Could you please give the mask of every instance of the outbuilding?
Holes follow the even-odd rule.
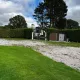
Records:
[[[66,40],[66,35],[62,33],[50,33],[49,40],[54,41],[66,41],[67,39]]]

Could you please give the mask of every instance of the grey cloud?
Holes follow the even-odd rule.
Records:
[[[80,10],[74,10],[70,16],[68,15],[67,17],[77,21],[80,23]]]
[[[29,14],[33,13],[33,9],[34,8],[30,7],[29,3],[32,1],[32,3],[36,0],[0,0],[0,26],[3,25],[5,25],[9,23],[9,18],[10,18],[16,15],[20,15],[19,14],[25,17],[26,20],[29,25],[30,26],[33,22],[36,26],[37,25],[36,21],[30,16],[28,16]],[[26,16],[24,15],[25,13],[26,15]],[[25,2],[26,2],[26,3],[25,4]]]
[[[80,5],[80,0],[75,0],[73,1],[74,5]]]
[[[65,0],[66,4],[67,4],[68,8],[67,18],[70,19],[74,19],[72,20],[78,21],[79,25],[80,23],[80,0]]]

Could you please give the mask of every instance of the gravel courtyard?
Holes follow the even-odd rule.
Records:
[[[67,47],[55,46],[51,46],[43,42],[28,40],[10,40],[0,39],[0,45],[4,45],[8,46],[9,44],[9,46],[16,45],[20,45],[34,47],[32,48],[39,52],[43,54],[44,55],[45,55],[58,62],[61,62],[73,68],[78,69],[80,70],[80,48],[74,47]]]

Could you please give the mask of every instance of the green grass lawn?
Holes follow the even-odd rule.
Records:
[[[80,72],[77,71],[61,63],[56,62],[48,58],[37,52],[36,52],[30,48],[21,47],[21,46],[19,47],[15,46],[17,47],[13,46],[12,47],[6,46],[0,46],[0,80],[80,80]]]
[[[58,46],[63,46],[76,47],[80,47],[80,43],[74,42],[60,42],[50,41],[46,41],[48,44]]]

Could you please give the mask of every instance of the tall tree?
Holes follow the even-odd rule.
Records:
[[[44,3],[42,1],[40,4],[39,2],[39,6],[34,10],[34,15],[33,15],[35,19],[36,19],[39,24],[39,26],[40,24],[42,28],[44,24]]]
[[[39,23],[42,25],[43,28],[44,24],[48,25],[51,27],[56,26],[57,22],[61,20],[62,19],[64,19],[67,14],[67,7],[65,2],[63,1],[65,0],[44,0],[44,2],[38,4],[40,5],[35,9],[34,14],[35,12],[34,16],[35,18],[38,22]],[[49,24],[47,24],[47,23],[48,23]]]
[[[9,19],[9,24],[10,28],[14,29],[17,28],[27,28],[27,24],[24,17],[20,15],[18,15],[14,17]]]
[[[47,14],[46,14],[48,18],[49,20],[50,18],[50,25],[51,27],[55,26],[56,22],[60,20],[58,19],[64,18],[67,14],[67,7],[65,2],[63,1],[65,0],[44,0],[45,6],[46,6]]]
[[[66,28],[66,18],[60,18],[62,19],[58,19],[60,20],[55,23],[57,24],[55,24],[58,29],[62,29]]]

